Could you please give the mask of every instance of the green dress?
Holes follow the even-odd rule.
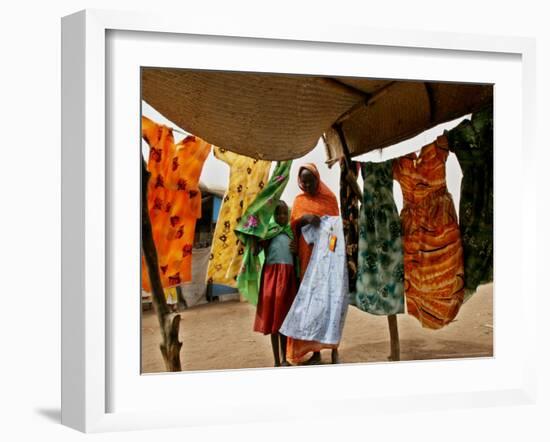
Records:
[[[404,312],[404,274],[403,251],[400,219],[393,195],[393,180],[392,159],[378,163],[362,163],[361,168],[364,181],[363,202],[360,213],[359,224],[359,241],[358,272],[354,305],[366,312],[377,315],[390,315]]]
[[[446,132],[449,144],[449,149],[456,154],[463,174],[461,185],[459,212],[459,223],[462,237],[464,260],[465,296],[469,297],[476,291],[478,286],[493,280],[493,111],[491,107],[472,115],[472,120],[464,120],[455,128]]]
[[[268,240],[273,238],[284,231],[292,238],[292,232],[289,225],[285,226],[280,226],[273,221],[273,216],[280,198],[288,182],[292,161],[284,161],[278,163],[268,183],[249,206],[235,230],[236,235],[245,247],[242,266],[237,277],[237,286],[241,294],[252,304],[256,305],[258,301],[261,273],[265,257],[263,251],[257,255],[252,252],[251,245],[253,240]]]

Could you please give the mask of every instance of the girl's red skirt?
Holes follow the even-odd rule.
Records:
[[[292,304],[297,291],[297,286],[295,270],[294,266],[290,264],[266,264],[263,269],[259,298],[256,311],[256,317],[253,330],[265,334],[274,334],[278,332]]]

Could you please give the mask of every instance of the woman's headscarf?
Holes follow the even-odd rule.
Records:
[[[335,195],[321,179],[317,167],[312,163],[306,163],[299,168],[298,177],[298,184],[300,189],[304,190],[300,175],[303,169],[310,171],[315,177],[317,182],[317,188],[312,196],[305,191],[297,196],[294,201],[291,213],[290,223],[294,233],[294,237],[299,238],[298,245],[298,251],[300,266],[300,270],[303,277],[311,256],[312,246],[308,245],[302,237],[301,232],[297,231],[297,222],[303,215],[310,214],[320,216],[326,215],[331,216],[339,216],[339,209],[337,199]]]

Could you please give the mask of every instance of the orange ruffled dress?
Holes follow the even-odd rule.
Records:
[[[211,145],[197,137],[189,136],[175,144],[171,128],[156,123],[146,117],[142,117],[142,135],[150,147],[148,170],[151,174],[148,185],[148,206],[159,264],[159,271],[163,288],[173,287],[192,279],[192,252],[196,221],[201,215],[201,193],[199,189],[199,180],[204,163],[211,150]],[[147,291],[151,291],[146,265],[142,257],[142,288]]]
[[[405,292],[408,313],[416,317],[425,328],[438,329],[450,323],[457,315],[464,298],[464,282],[463,253],[460,232],[455,207],[446,186],[445,163],[449,153],[446,136],[439,136],[436,141],[423,147],[419,156],[414,153],[409,154],[394,160],[393,167],[394,178],[400,183],[403,192],[404,204],[401,214],[403,235]]]

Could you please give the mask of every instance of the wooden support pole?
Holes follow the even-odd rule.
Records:
[[[337,123],[332,126],[339,136],[342,147],[344,155],[344,161],[346,162],[347,170],[346,180],[354,192],[361,201],[363,197],[362,192],[357,182],[357,177],[354,170],[353,170],[351,157],[345,136],[341,124]]]
[[[179,340],[179,330],[181,318],[179,314],[170,313],[165,298],[160,276],[158,269],[158,257],[153,238],[152,228],[149,215],[148,208],[147,191],[150,174],[147,170],[145,162],[142,157],[142,178],[141,201],[142,208],[141,212],[142,222],[142,248],[149,277],[152,294],[152,299],[159,323],[162,337],[162,342],[160,348],[162,354],[166,369],[171,372],[182,371],[181,367],[180,352],[182,344]]]
[[[342,127],[340,123],[337,123],[333,125],[334,130],[338,133],[339,138],[342,145],[344,156],[344,160],[346,163],[347,169],[349,172],[346,179],[358,197],[362,200],[362,193],[357,183],[357,178],[354,173],[352,166],[352,160]],[[397,318],[395,314],[387,316],[390,335],[390,353],[389,360],[396,361],[400,361],[400,346],[398,329]]]
[[[345,160],[349,172],[346,179],[351,186],[353,190],[362,201],[363,199],[363,194],[357,183],[357,177],[355,176],[353,171],[351,157],[342,126],[339,122],[333,125],[334,130],[338,133],[344,154],[344,162]],[[397,315],[388,315],[388,326],[390,330],[390,355],[388,359],[391,361],[397,361],[401,360],[401,352],[399,344],[399,330],[397,327]]]
[[[398,329],[397,318],[395,314],[387,316],[390,334],[390,353],[389,360],[396,361],[400,361],[400,346]],[[352,163],[351,156],[349,150],[341,124],[337,123],[333,127],[338,134],[342,147],[348,171],[353,174]],[[355,176],[348,173],[346,179],[354,191],[362,201],[362,193],[359,187]]]
[[[390,346],[391,352],[388,360],[395,361],[400,361],[400,346],[398,328],[397,317],[394,313],[393,315],[387,315],[390,334]]]

